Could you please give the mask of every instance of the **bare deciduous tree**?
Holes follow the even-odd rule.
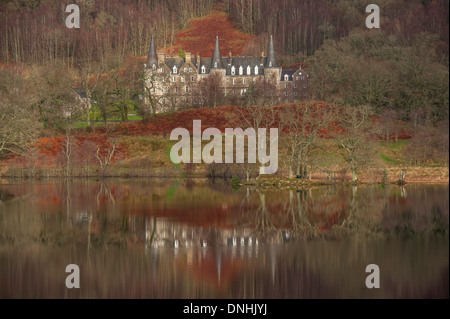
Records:
[[[36,101],[34,93],[26,84],[22,78],[14,71],[5,69],[0,71],[0,153],[4,150],[18,154],[24,154],[29,147],[29,143],[33,141],[38,135],[38,133],[42,126],[40,122],[36,120],[37,116],[36,111],[32,107]]]
[[[352,175],[352,182],[355,183],[358,181],[358,172],[372,162],[375,157],[375,144],[373,140],[374,135],[378,133],[377,128],[374,124],[372,119],[373,113],[372,107],[364,105],[363,106],[353,107],[348,107],[341,110],[339,119],[339,123],[341,130],[337,132],[335,136],[337,145],[339,150],[339,154],[344,161],[349,165]]]
[[[336,121],[336,108],[330,104],[322,104],[310,102],[305,102],[292,105],[285,106],[279,111],[280,123],[280,129],[286,136],[288,143],[288,157],[289,175],[292,179],[295,170],[297,175],[302,175],[306,166],[307,161],[313,149],[318,146],[320,134],[324,134],[331,124]]]

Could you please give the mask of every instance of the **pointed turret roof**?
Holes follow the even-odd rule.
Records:
[[[222,62],[221,54],[220,49],[218,36],[216,36],[216,40],[214,52],[213,58],[211,64],[211,68],[224,68]]]
[[[266,67],[278,67],[276,61],[275,52],[272,35],[271,34],[270,40],[269,49],[267,58]]]
[[[154,43],[154,39],[152,35],[152,37],[150,47],[146,64],[147,64],[147,67],[152,67],[153,64],[158,65],[157,55],[156,51],[156,47]]]

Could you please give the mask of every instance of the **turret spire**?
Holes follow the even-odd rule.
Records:
[[[214,53],[211,65],[211,68],[224,68],[222,62],[221,54],[220,49],[218,36],[216,36],[216,41],[215,46]]]
[[[156,47],[154,43],[154,39],[152,35],[149,53],[148,54],[147,62],[146,63],[149,68],[153,67],[154,64],[155,68],[158,64],[157,54],[156,51]]]
[[[274,47],[273,38],[271,34],[269,48],[267,59],[266,67],[278,67],[276,62],[275,51]]]

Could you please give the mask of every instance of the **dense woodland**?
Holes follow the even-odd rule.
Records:
[[[79,1],[82,25],[80,29],[68,29],[65,25],[65,3],[51,0],[31,0],[0,1],[0,153],[24,153],[29,142],[44,134],[70,134],[74,122],[95,119],[106,122],[112,119],[127,122],[129,113],[139,113],[145,120],[152,111],[137,98],[142,92],[142,67],[153,35],[159,49],[179,46],[177,35],[190,26],[190,21],[206,16],[213,10],[227,13],[231,22],[250,37],[240,52],[244,55],[259,55],[267,48],[269,35],[274,36],[278,62],[286,68],[301,65],[311,74],[312,100],[321,101],[318,105],[336,105],[329,110],[339,110],[341,124],[349,122],[348,132],[359,116],[379,119],[376,133],[387,139],[397,139],[402,132],[412,138],[407,150],[416,163],[425,163],[431,159],[448,165],[449,49],[449,3],[445,0],[380,0],[381,28],[368,30],[365,26],[365,6],[374,1],[314,0],[92,0]],[[215,107],[219,105],[235,104],[239,109],[253,106],[275,106],[274,99],[265,95],[268,90],[256,87],[248,92],[244,100],[235,100],[220,96],[218,87],[212,83],[202,83],[197,89],[205,94],[201,104],[188,107]],[[287,108],[276,116],[286,119],[282,126],[298,133],[299,125],[291,119],[317,106],[305,104],[293,109]],[[299,172],[307,162],[312,165],[311,155],[302,155],[301,142],[293,134],[295,151],[287,161],[293,163],[290,169]],[[80,104],[73,88],[80,88],[88,97],[87,113],[72,112]],[[352,136],[339,136],[342,148],[348,147]],[[179,54],[196,49],[187,46],[179,48]],[[372,136],[371,127],[362,135]]]

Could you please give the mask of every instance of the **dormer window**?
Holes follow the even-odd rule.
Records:
[[[251,68],[249,65],[247,68],[247,75],[250,75],[251,73]]]
[[[233,65],[231,68],[231,75],[235,75],[235,68]]]
[[[217,68],[217,62],[214,62],[214,68]]]
[[[254,71],[255,75],[258,75],[258,66],[255,66]]]
[[[203,74],[206,73],[206,69],[204,65],[202,65],[201,70],[202,75]]]
[[[173,68],[173,74],[177,74],[177,69],[175,65]]]
[[[269,61],[269,67],[272,67],[272,63],[273,62]]]
[[[289,81],[289,76],[286,74],[284,77],[285,82],[286,81]]]
[[[239,68],[239,75],[242,75],[243,73],[243,68],[241,65]]]
[[[157,70],[156,69],[156,65],[154,63],[152,66],[153,71]]]

